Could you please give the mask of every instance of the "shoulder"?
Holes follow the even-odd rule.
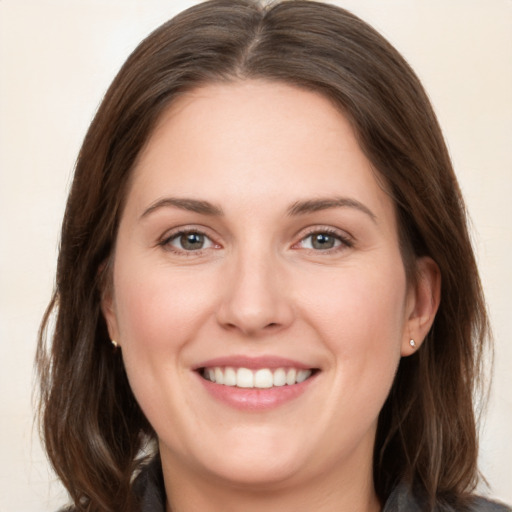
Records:
[[[399,484],[389,497],[383,509],[383,512],[425,512],[425,502],[414,495],[405,484]],[[435,511],[438,512],[512,512],[512,508],[504,504],[481,497],[476,496],[471,499],[465,507],[455,507],[447,503],[437,505]]]
[[[512,508],[502,503],[497,502],[493,501],[480,497],[475,497],[471,506],[470,512],[512,512]]]

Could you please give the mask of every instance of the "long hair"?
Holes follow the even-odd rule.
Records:
[[[374,453],[374,480],[377,494],[383,501],[400,480],[425,497],[432,510],[442,510],[445,503],[462,505],[477,481],[477,440],[473,398],[481,383],[483,351],[488,334],[488,323],[480,282],[468,233],[464,205],[438,122],[419,80],[398,52],[370,26],[342,8],[311,1],[293,0],[262,5],[251,0],[212,0],[186,10],[156,30],[131,54],[110,87],[88,131],[79,155],[63,221],[55,291],[42,323],[37,358],[40,386],[40,417],[42,436],[51,462],[78,510],[99,511],[137,510],[132,488],[133,476],[140,465],[138,454],[154,433],[131,392],[120,355],[113,352],[100,308],[101,295],[110,278],[110,259],[133,165],[162,113],[179,94],[205,84],[251,79],[281,82],[318,92],[333,101],[352,124],[362,149],[391,193],[397,214],[402,255],[408,279],[415,280],[415,259],[428,254],[440,268],[442,283],[441,303],[433,327],[421,348],[412,356],[401,360],[393,387],[380,415]]]

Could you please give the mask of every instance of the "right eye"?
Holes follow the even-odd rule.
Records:
[[[306,235],[302,237],[300,241],[294,245],[294,249],[303,249],[327,255],[328,254],[336,254],[354,246],[353,241],[349,239],[347,235],[340,231],[329,227],[317,226],[319,227],[313,227]]]
[[[341,241],[339,236],[334,235],[330,233],[320,232],[316,232],[318,233],[313,233],[304,238],[301,242],[304,248],[313,249],[323,251],[336,248],[342,245],[342,241]]]
[[[171,235],[160,244],[165,247],[169,247],[176,252],[192,252],[199,251],[213,247],[215,245],[211,239],[203,233],[196,231],[181,231]]]

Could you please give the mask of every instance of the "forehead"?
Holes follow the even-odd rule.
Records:
[[[206,85],[188,92],[177,98],[163,114],[138,159],[134,172],[130,196],[137,195],[142,202],[167,194],[191,196],[198,193],[213,202],[237,198],[247,202],[251,199],[263,201],[291,199],[345,193],[360,196],[356,199],[379,203],[379,207],[389,208],[389,198],[377,181],[372,166],[361,150],[350,122],[328,99],[318,93],[281,83],[251,80],[238,82]]]

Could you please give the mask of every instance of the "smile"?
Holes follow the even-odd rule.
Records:
[[[233,367],[217,367],[206,367],[201,369],[200,373],[203,378],[213,383],[234,387],[243,388],[251,388],[266,389],[275,387],[290,386],[302,383],[313,375],[313,370],[309,369],[287,368],[278,368],[272,369],[268,368],[252,369],[241,367],[237,368]]]
[[[232,355],[224,357],[220,357],[201,362],[193,370],[204,390],[217,401],[236,409],[248,412],[263,412],[296,400],[310,389],[315,389],[315,383],[322,372],[320,368],[311,366],[307,363],[277,356],[267,355],[256,357],[250,357],[242,355]]]

